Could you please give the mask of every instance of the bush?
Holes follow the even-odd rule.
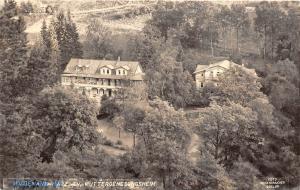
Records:
[[[99,115],[99,117],[104,118],[112,119],[115,115],[119,113],[120,111],[119,105],[117,104],[115,99],[111,99],[106,97],[106,95],[105,95],[102,97],[100,110]]]
[[[102,144],[108,146],[113,146],[115,144],[110,140],[106,139],[104,143]]]
[[[119,140],[115,143],[118,145],[122,145],[123,144],[122,141]]]

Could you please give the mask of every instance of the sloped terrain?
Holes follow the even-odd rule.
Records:
[[[105,26],[109,27],[115,33],[121,33],[125,32],[128,33],[141,31],[144,26],[146,21],[150,18],[155,2],[151,1],[150,2],[144,1],[101,1],[89,0],[85,1],[77,0],[69,1],[71,0],[64,0],[60,1],[56,0],[32,0],[31,2],[33,3],[37,10],[43,11],[44,8],[49,5],[53,7],[56,11],[61,10],[71,10],[71,15],[74,21],[77,25],[80,36],[85,34],[87,25],[89,20],[94,19],[101,20]],[[37,12],[25,17],[27,24],[27,29],[26,31],[28,34],[29,43],[32,44],[38,39],[39,33],[44,19],[48,24],[50,21],[52,16],[46,14],[42,12]],[[22,0],[17,1],[22,3]]]

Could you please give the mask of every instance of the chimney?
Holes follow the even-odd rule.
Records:
[[[118,56],[118,60],[116,61],[120,62],[120,56]]]

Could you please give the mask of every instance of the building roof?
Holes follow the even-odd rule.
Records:
[[[112,69],[120,68],[121,67],[129,71],[128,74],[131,75],[135,75],[136,71],[139,66],[139,62],[125,61],[106,60],[102,60],[82,59],[76,59],[72,58],[69,62],[65,70],[64,69],[64,74],[77,74],[79,73],[89,75],[93,75],[98,74],[97,72],[99,68],[106,67]],[[84,66],[84,69],[80,71],[77,70],[76,67],[80,67],[83,68]]]
[[[222,67],[226,69],[230,69],[232,67],[238,67],[242,68],[249,74],[251,74],[257,76],[257,75],[254,69],[250,69],[243,66],[235,63],[231,61],[227,60],[222,60],[224,61],[220,61],[212,64],[206,65],[197,65],[196,69],[194,73],[195,74],[200,72],[205,71],[211,68],[219,66],[220,67]]]
[[[136,72],[139,66],[141,69],[139,62],[131,61],[124,61],[104,60],[82,59],[76,59],[72,58],[69,62],[65,70],[64,71],[63,76],[77,76],[88,77],[97,78],[118,79],[122,79],[127,78],[131,80],[143,80],[144,73],[136,73]],[[123,68],[127,70],[128,71],[128,75],[103,75],[98,72],[100,68],[104,67],[112,69]],[[83,68],[79,70],[77,68]]]
[[[232,62],[227,60],[222,60],[224,61],[220,61],[212,64],[204,65],[201,64],[197,65],[196,69],[194,73],[194,74],[199,72],[204,71],[208,69],[213,67],[220,66],[226,69],[229,69],[232,64],[238,65]]]

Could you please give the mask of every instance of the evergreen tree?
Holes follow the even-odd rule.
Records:
[[[56,82],[58,77],[57,72],[57,65],[53,62],[50,60],[48,49],[44,46],[40,44],[37,44],[31,51],[27,64],[27,67],[24,69],[22,71],[18,81],[19,82],[22,94],[33,95],[35,95],[48,85],[52,85]]]
[[[81,42],[80,44],[79,39],[79,35],[77,29],[76,24],[72,21],[70,11],[68,11],[66,26],[66,30],[68,38],[70,50],[72,50],[72,57],[79,58],[81,58],[83,54]]]
[[[18,92],[18,89],[16,81],[20,71],[26,64],[27,54],[27,50],[26,46],[27,42],[25,31],[25,24],[23,18],[18,15],[16,4],[14,0],[7,0],[4,2],[4,6],[0,12],[0,61],[0,80],[1,84],[0,89],[0,98],[5,101],[12,97],[16,96],[16,92]]]
[[[50,32],[47,27],[47,25],[44,19],[42,26],[40,34],[41,36],[41,41],[45,48],[48,56],[49,56],[48,59],[50,58],[51,52],[51,46],[52,48],[51,41],[51,36]]]
[[[82,49],[81,45],[79,41],[79,35],[75,24],[72,20],[70,14],[66,17],[64,13],[65,12],[59,12],[55,18],[51,22],[49,27],[50,37],[51,35],[52,48],[59,50],[59,73],[62,73],[68,63],[72,57],[81,57],[82,55]]]

